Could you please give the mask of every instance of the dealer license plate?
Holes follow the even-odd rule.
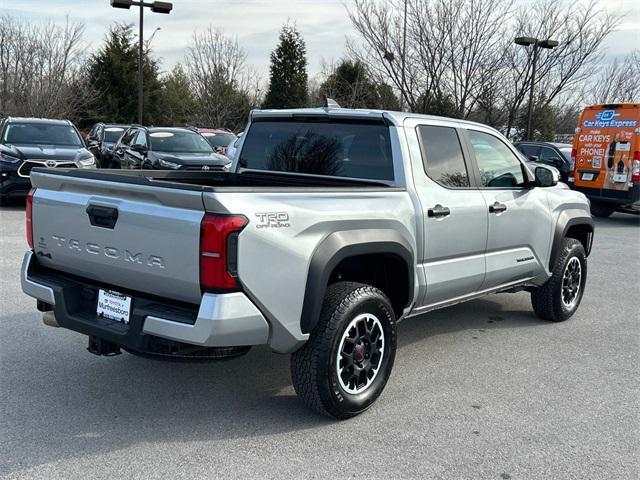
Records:
[[[99,291],[96,315],[123,323],[128,324],[130,319],[131,297],[111,290],[106,290],[100,289]]]
[[[589,181],[593,180],[594,174],[592,173],[583,173],[581,179],[584,181]]]

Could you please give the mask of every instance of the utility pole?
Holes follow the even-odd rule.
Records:
[[[532,126],[533,104],[535,79],[538,57],[538,48],[552,49],[559,45],[557,41],[548,39],[544,40],[540,40],[532,37],[517,37],[515,40],[515,44],[528,47],[532,45],[533,46],[532,59],[532,70],[530,86],[527,119],[527,124],[525,140],[532,141]]]
[[[402,111],[404,111],[405,90],[406,80],[406,60],[407,20],[407,6],[408,0],[404,0],[404,9],[403,32],[403,44],[402,57],[401,70],[401,86],[400,109]]]
[[[143,73],[144,57],[144,39],[143,35],[144,7],[150,8],[152,12],[158,13],[169,14],[173,7],[172,3],[161,1],[148,2],[128,0],[110,0],[110,3],[113,8],[130,9],[131,6],[139,6],[140,10],[139,15],[139,44],[138,67],[138,124],[143,124]]]

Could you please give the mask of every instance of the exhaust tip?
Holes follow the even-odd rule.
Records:
[[[51,327],[59,327],[59,325],[56,319],[53,311],[47,311],[49,312],[44,312],[43,315],[42,319],[44,324]]]

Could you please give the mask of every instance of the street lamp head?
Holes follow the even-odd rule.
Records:
[[[110,5],[114,8],[130,9],[132,5],[132,0],[111,0]]]
[[[515,44],[519,45],[528,46],[536,44],[537,40],[536,38],[530,37],[516,37],[514,41],[516,43]]]
[[[168,14],[170,13],[173,7],[172,3],[168,2],[160,1],[154,1],[152,5],[151,6],[151,11],[155,13],[159,13]]]
[[[558,46],[559,42],[554,40],[548,39],[540,41],[539,40],[538,44],[541,48],[552,49]]]

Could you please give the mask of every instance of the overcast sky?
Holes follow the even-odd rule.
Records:
[[[355,35],[345,12],[352,0],[173,0],[174,8],[170,15],[155,14],[146,9],[145,20],[145,32],[148,37],[156,27],[162,27],[153,40],[153,49],[163,60],[163,70],[168,70],[176,63],[181,61],[194,29],[202,30],[212,25],[237,38],[242,47],[247,51],[249,63],[265,76],[268,72],[269,54],[276,44],[280,26],[289,19],[295,22],[306,40],[310,75],[314,75],[319,71],[322,60],[338,59],[345,53],[345,37]],[[85,39],[93,47],[98,47],[110,23],[116,21],[137,23],[137,9],[129,11],[111,8],[109,0],[0,0],[0,11],[32,20],[52,19],[57,22],[63,22],[67,14],[70,19],[85,22],[86,26]],[[617,13],[628,12],[618,31],[609,37],[606,44],[608,58],[627,53],[635,48],[640,48],[640,0],[602,0],[602,6]],[[521,3],[536,0],[517,0]]]

